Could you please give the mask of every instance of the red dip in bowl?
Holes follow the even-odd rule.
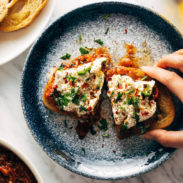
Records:
[[[0,146],[0,183],[37,183],[37,182],[33,174],[32,173],[22,160],[21,160],[12,152],[8,150],[2,146]]]

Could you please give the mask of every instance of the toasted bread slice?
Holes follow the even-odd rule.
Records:
[[[13,0],[9,5],[9,7],[12,7],[8,10],[8,14],[1,23],[0,26],[0,30],[7,32],[15,31],[23,28],[29,25],[36,17],[44,7],[46,4],[48,0],[20,0],[17,2],[16,2],[17,0]]]
[[[168,126],[173,122],[175,114],[174,104],[173,103],[172,98],[167,88],[161,84],[156,81],[156,85],[152,85],[152,89],[148,96],[138,96],[139,92],[138,91],[135,95],[135,91],[134,91],[135,97],[135,102],[136,100],[137,102],[136,97],[143,97],[138,99],[138,102],[140,106],[137,110],[139,110],[138,113],[132,114],[135,115],[131,118],[134,118],[131,123],[131,125],[127,124],[129,121],[124,122],[126,121],[124,120],[130,120],[130,118],[121,118],[121,121],[117,121],[116,115],[118,117],[119,115],[114,114],[114,112],[116,112],[113,108],[117,105],[113,103],[115,103],[114,98],[111,98],[112,109],[113,109],[113,114],[116,126],[117,136],[122,139],[130,136],[135,134],[139,134],[143,133],[148,130],[160,128],[164,128]],[[128,67],[118,66],[118,67],[108,71],[107,74],[108,85],[110,84],[111,78],[115,75],[126,76],[131,78],[135,81],[137,81],[136,86],[138,86],[137,82],[138,83],[141,82],[142,84],[149,85],[151,84],[152,79],[146,75],[143,71],[137,68],[132,68]],[[123,107],[123,99],[121,99],[121,106],[123,110],[125,110],[125,104]],[[130,103],[131,107],[135,105],[137,105],[137,103],[133,102]],[[125,90],[128,94],[129,99],[131,99],[134,95],[130,96],[127,90]],[[147,115],[149,112],[149,116],[146,116],[143,121],[143,114]],[[125,112],[120,110],[117,113],[124,112],[124,116],[126,115]],[[142,104],[145,100],[148,104],[144,103],[144,109]],[[129,107],[127,113],[129,114],[130,113],[130,109]],[[156,101],[156,109],[155,107],[155,103],[151,101]],[[110,96],[111,94],[112,93],[107,94]],[[126,94],[125,93],[123,97],[125,97]],[[141,117],[142,115],[142,119],[141,121]],[[115,90],[118,91],[118,89]],[[136,122],[133,121],[135,120]]]
[[[10,3],[9,4],[9,0],[1,0],[0,3],[0,22],[2,22],[7,15],[8,13],[8,8],[12,7],[14,4],[16,0],[14,0]]]
[[[56,112],[60,112],[66,114],[76,116],[79,118],[91,120],[91,118],[96,118],[96,109],[99,104],[100,97],[104,82],[104,77],[106,70],[110,63],[110,57],[108,53],[105,48],[100,48],[95,50],[95,52],[91,54],[80,56],[67,63],[62,63],[60,67],[55,69],[52,75],[45,88],[43,96],[43,101],[46,107]]]

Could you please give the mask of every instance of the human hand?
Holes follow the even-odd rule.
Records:
[[[157,80],[166,86],[183,102],[183,78],[182,78],[174,72],[166,70],[168,68],[174,68],[179,69],[182,73],[183,71],[183,49],[170,54],[165,56],[161,59],[160,59],[156,65],[157,66],[152,67],[146,66],[142,67],[142,70],[148,74],[148,75]],[[180,148],[183,147],[183,131],[177,131],[179,132],[173,131],[168,131],[161,129],[156,129],[158,130],[153,130],[149,132],[148,132],[142,136],[143,138],[148,139],[155,140],[162,144],[163,146],[168,147]]]

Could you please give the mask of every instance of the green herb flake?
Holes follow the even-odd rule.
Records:
[[[113,97],[114,93],[114,91],[112,91],[110,97],[111,99]]]
[[[59,68],[60,72],[61,71],[64,69],[65,65],[65,64],[62,63]]]
[[[109,27],[108,27],[105,32],[105,35],[107,35],[109,31]]]
[[[151,95],[150,91],[150,90],[146,92],[148,93],[142,92],[141,91],[141,96],[144,97],[149,97]]]
[[[96,133],[96,130],[95,132],[93,125],[90,129],[90,133],[93,135],[97,134]]]
[[[133,100],[133,104],[135,107],[136,108],[140,107],[138,106],[140,99],[137,97],[136,96]]]
[[[123,157],[126,157],[128,155],[124,153],[120,155]]]
[[[81,76],[87,75],[86,74],[86,73],[91,71],[91,67],[89,67],[81,71],[78,71],[77,74]]]
[[[72,103],[77,104],[75,105],[79,105],[79,98],[78,94],[79,90],[79,86],[77,90],[74,89],[74,87],[72,87],[71,92],[71,94],[70,94],[72,98]]]
[[[133,117],[136,121],[138,123],[140,119],[139,115],[137,114],[136,109],[133,111]]]
[[[67,76],[66,75],[66,79],[69,81],[72,81],[74,84],[76,82],[77,78],[71,75]]]
[[[141,80],[143,81],[147,79],[148,77],[149,76],[144,76]]]
[[[130,104],[130,99],[127,95],[126,102],[129,106]]]
[[[118,93],[115,103],[116,103],[120,100],[123,95],[122,93]]]
[[[122,124],[121,129],[121,131],[127,130],[128,124],[129,123],[124,123],[126,124]]]
[[[86,102],[87,98],[87,95],[85,94],[84,93],[81,97],[81,101]]]
[[[82,147],[81,149],[84,155],[86,154],[85,148]]]
[[[134,89],[132,89],[128,90],[127,92],[125,92],[127,95],[133,93],[134,91]]]
[[[80,50],[81,55],[84,55],[89,53],[88,49],[86,48],[80,47],[79,52]]]
[[[109,18],[110,16],[110,14],[109,13],[105,15],[104,18],[105,19]]]
[[[102,46],[104,43],[101,39],[96,39],[98,40],[94,40],[95,42]]]
[[[119,107],[123,110],[121,111],[126,111],[126,108],[122,106],[123,107]]]
[[[86,82],[90,80],[90,78],[88,78],[85,80]]]
[[[111,137],[110,136],[109,134],[102,134],[102,137],[107,138]]]
[[[81,42],[82,41],[82,37],[80,33],[79,35],[79,41]]]
[[[62,95],[64,96],[60,96],[56,98],[55,97],[55,102],[56,102],[58,106],[60,106],[63,111],[64,109],[64,107],[67,106],[70,101],[70,98],[69,100],[67,95]]]
[[[67,122],[68,121],[64,120],[64,125],[66,129],[68,127]]]
[[[108,129],[108,125],[107,121],[103,118],[99,121],[100,125],[98,125],[98,127],[100,130],[107,131]]]
[[[66,60],[66,59],[70,59],[71,55],[68,53],[65,54],[65,55],[61,57],[61,59]]]
[[[85,108],[82,104],[79,109],[79,112],[85,111],[86,113],[88,111],[87,108]]]

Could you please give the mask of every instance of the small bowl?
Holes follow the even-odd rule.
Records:
[[[43,181],[40,176],[38,172],[31,162],[30,163],[29,159],[20,153],[17,149],[7,142],[1,139],[0,140],[0,146],[1,146],[15,154],[28,168],[32,173],[38,183],[43,183]]]

